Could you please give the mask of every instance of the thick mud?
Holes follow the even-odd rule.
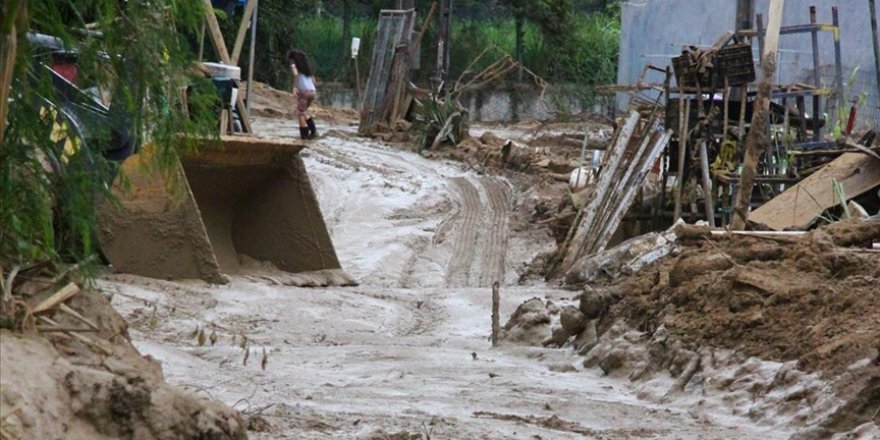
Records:
[[[555,244],[546,227],[526,224],[518,217],[541,200],[541,193],[505,178],[478,175],[453,162],[436,161],[353,136],[348,128],[311,143],[303,155],[343,267],[361,282],[360,287],[307,289],[288,286],[278,273],[266,268],[257,275],[232,275],[229,285],[210,286],[200,282],[170,282],[125,275],[105,276],[99,283],[131,323],[138,347],[161,361],[170,381],[219,399],[242,410],[252,438],[499,438],[716,439],[739,438],[784,439],[794,430],[784,425],[754,423],[742,412],[734,416],[721,403],[699,406],[690,401],[645,401],[629,382],[583,367],[583,358],[571,351],[506,343],[503,348],[490,348],[491,280],[501,279],[501,314],[509,317],[523,301],[534,297],[558,310],[577,303],[576,293],[541,285],[517,285],[527,263]],[[296,136],[295,122],[257,119],[255,126],[268,136]],[[202,346],[190,335],[197,326],[210,328],[217,327],[216,344]],[[561,319],[550,312],[536,318],[546,332]],[[149,326],[155,303],[158,326]],[[248,338],[250,350],[241,349],[242,335]],[[263,347],[268,357],[262,369]]]

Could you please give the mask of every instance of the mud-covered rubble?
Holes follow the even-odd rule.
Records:
[[[69,337],[64,333],[52,333],[48,336],[0,330],[0,357],[2,364],[0,379],[0,409],[4,439],[42,439],[93,440],[107,439],[162,440],[240,440],[248,437],[240,413],[220,403],[203,399],[164,383],[161,365],[154,358],[140,355],[129,340],[126,322],[99,292],[83,291],[70,301],[70,306],[99,327],[101,331],[89,334],[112,354],[97,354],[93,348]],[[82,325],[65,315],[54,318],[64,329]]]
[[[798,236],[713,236],[708,229],[680,226],[664,233],[644,236],[582,261],[569,279],[581,286],[578,300],[569,306],[535,299],[521,306],[506,325],[508,343],[566,347],[584,356],[583,368],[597,368],[607,375],[626,378],[640,384],[640,397],[652,401],[694,398],[699,405],[705,404],[700,396],[721,395],[735,413],[762,423],[788,425],[804,429],[799,438],[828,438],[835,433],[847,433],[857,439],[880,435],[877,394],[880,359],[880,255],[863,247],[880,238],[880,219],[842,222]]]

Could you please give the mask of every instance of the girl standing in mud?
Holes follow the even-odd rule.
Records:
[[[288,54],[292,75],[293,93],[297,100],[297,109],[301,138],[304,139],[312,139],[316,137],[317,133],[316,126],[314,120],[308,113],[309,108],[316,96],[316,87],[311,67],[307,55],[300,50],[294,49]]]

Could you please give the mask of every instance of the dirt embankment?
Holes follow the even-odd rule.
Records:
[[[679,238],[684,245],[678,254],[622,280],[604,290],[618,300],[602,313],[599,323],[600,331],[622,317],[639,330],[650,331],[664,325],[673,337],[691,345],[736,349],[746,355],[781,361],[798,360],[799,369],[838,374],[856,361],[877,355],[880,340],[880,254],[852,246],[880,236],[880,221],[836,224],[810,233],[799,239],[770,239],[744,236],[731,239],[714,240]]]
[[[674,227],[678,238],[670,255],[633,273],[618,271],[614,281],[598,276],[588,280],[575,304],[559,306],[534,300],[521,306],[505,328],[519,330],[514,334],[503,334],[508,342],[535,345],[542,335],[542,345],[571,347],[584,358],[583,367],[600,369],[604,374],[625,377],[643,384],[643,398],[662,402],[673,396],[717,395],[737,414],[745,415],[754,420],[798,429],[798,439],[829,438],[836,433],[846,433],[852,438],[868,438],[880,434],[877,393],[880,376],[880,254],[863,246],[880,239],[880,220],[857,220],[833,224],[800,236],[712,236],[707,228]],[[513,336],[526,334],[538,336],[518,339]]]
[[[100,293],[93,291],[82,291],[69,302],[70,307],[100,328],[98,332],[81,333],[99,346],[91,346],[62,332],[46,333],[22,333],[0,330],[0,407],[2,435],[3,440],[34,439],[98,440],[105,439],[164,440],[241,440],[247,438],[244,425],[238,412],[218,402],[204,400],[166,384],[159,363],[152,358],[141,356],[132,345],[128,337],[126,322]],[[58,313],[54,318],[60,328],[83,328],[82,322]]]
[[[254,115],[266,117],[288,119],[295,121],[297,117],[297,100],[292,93],[272,88],[264,83],[254,82],[255,86],[252,92],[251,110]],[[308,110],[315,118],[323,123],[333,122],[338,123],[347,123],[359,119],[356,110],[327,107],[315,102]],[[243,82],[239,92],[242,97],[246,94],[247,83]],[[320,89],[318,98],[320,102]]]

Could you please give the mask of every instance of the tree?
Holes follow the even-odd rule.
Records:
[[[187,74],[195,58],[191,48],[206,11],[201,0],[157,0],[148,2],[117,0],[71,0],[64,2],[45,0],[4,0],[4,10],[14,4],[26,4],[26,14],[19,17],[18,26],[3,26],[3,40],[15,39],[18,44],[11,63],[2,67],[12,70],[11,81],[1,85],[12,95],[0,155],[0,266],[25,265],[40,261],[66,259],[77,260],[95,252],[94,217],[96,204],[103,197],[109,197],[107,189],[117,170],[104,156],[105,148],[115,141],[109,127],[64,118],[56,104],[65,99],[52,83],[51,72],[35,61],[46,49],[31,44],[26,37],[27,30],[59,37],[66,48],[75,49],[77,54],[78,80],[82,89],[92,87],[112,97],[108,119],[125,124],[136,138],[151,139],[157,172],[169,171],[175,164],[179,151],[187,145],[175,139],[180,134],[217,135],[209,108],[216,102],[215,91],[201,80]],[[181,90],[188,86],[196,87],[186,106]],[[85,124],[94,142],[86,144],[82,135]],[[190,117],[189,110],[195,110],[198,116]]]

